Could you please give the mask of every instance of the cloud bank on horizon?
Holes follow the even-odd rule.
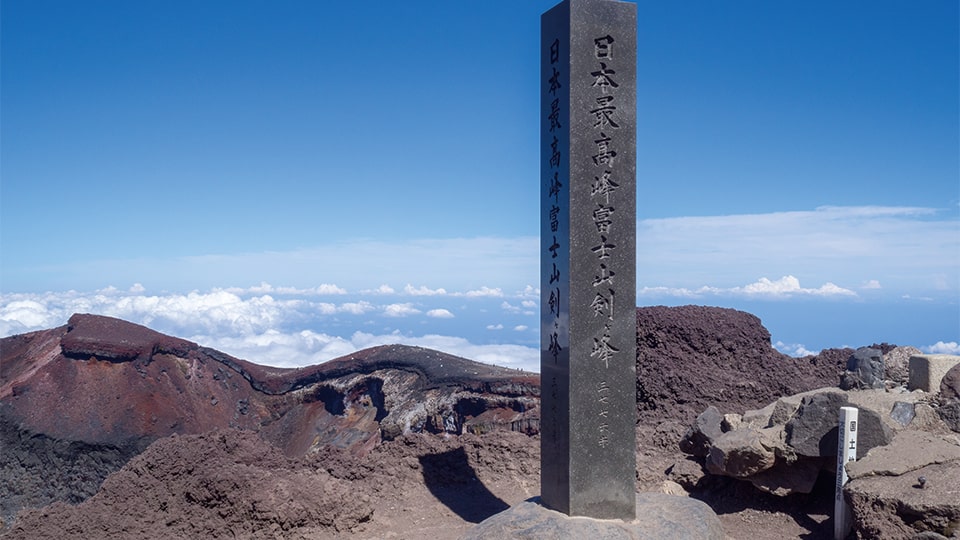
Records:
[[[139,261],[96,261],[55,270],[69,273],[74,283],[95,283],[98,278],[118,283],[137,275],[150,277],[149,288],[137,281],[124,291],[111,286],[82,293],[74,290],[0,294],[0,336],[62,325],[73,312],[91,312],[122,318],[257,362],[280,366],[302,366],[329,360],[369,346],[388,343],[420,345],[482,361],[537,371],[539,360],[538,238],[482,239],[424,240],[372,249],[364,244],[321,246],[300,251]],[[934,255],[960,251],[960,222],[949,213],[925,208],[873,207],[826,207],[804,212],[641,220],[638,225],[638,301],[639,305],[694,303],[726,306],[756,311],[793,309],[836,310],[840,307],[862,307],[879,318],[892,320],[917,341],[902,343],[921,347],[928,352],[960,354],[960,317],[957,306],[960,265],[956,259]],[[827,340],[785,327],[772,328],[776,348],[799,357],[823,348],[870,344]],[[896,305],[937,306],[947,320],[919,322]],[[188,272],[196,282],[235,284],[179,292],[177,277]],[[456,256],[424,268],[423,258],[456,244]],[[237,286],[265,275],[284,283]],[[385,269],[355,276],[354,266]],[[397,274],[411,279],[403,287],[393,287]],[[302,277],[313,274],[325,281],[317,285]]]

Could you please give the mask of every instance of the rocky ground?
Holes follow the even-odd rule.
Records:
[[[144,448],[54,436],[32,417],[30,426],[9,401],[42,387],[27,374],[34,364],[0,368],[0,420],[6,422],[0,466],[5,500],[17,500],[25,509],[0,532],[4,538],[341,538],[456,539],[486,517],[539,494],[539,440],[534,409],[528,406],[529,381],[513,373],[487,376],[482,382],[463,380],[446,357],[433,359],[437,372],[428,375],[411,357],[399,363],[395,356],[361,356],[359,379],[356,361],[321,375],[264,373],[246,365],[230,379],[215,361],[194,358],[193,369],[205,368],[203,381],[221,393],[236,381],[268,380],[272,392],[267,397],[244,393],[252,411],[239,418],[266,411],[257,426],[209,424],[193,433],[151,436],[149,430],[136,436]],[[757,490],[751,482],[705,472],[704,458],[681,452],[680,441],[709,405],[722,415],[763,408],[781,397],[838,384],[852,350],[833,350],[803,359],[790,359],[770,347],[769,335],[755,316],[731,310],[689,306],[638,309],[638,371],[637,490],[691,495],[708,503],[718,516],[729,539],[832,538],[834,476],[823,470],[808,492],[779,496]],[[52,362],[57,353],[50,341],[5,338],[1,354],[28,350]],[[870,517],[859,538],[911,538],[885,521],[895,510]],[[154,352],[180,358],[203,351],[142,334]],[[397,374],[410,374],[417,392],[407,392],[406,402],[432,403],[428,410],[399,404],[399,389],[370,382],[407,380]],[[70,341],[67,348],[101,371],[121,364],[89,361],[90,352],[97,353],[96,335],[88,335],[87,350]],[[295,420],[328,428],[324,444],[289,436],[303,429]],[[893,378],[910,352],[887,345],[874,346],[884,352]],[[934,463],[930,476],[950,480],[956,468],[938,469]],[[144,348],[121,349],[130,362],[143,354]],[[372,445],[367,438],[372,425],[384,425]],[[208,386],[196,401],[209,408]],[[55,469],[28,462],[33,453]],[[158,358],[142,367],[147,381]],[[189,379],[184,381],[180,399],[190,397]],[[385,412],[404,409],[403,422]],[[270,416],[282,404],[290,413]],[[944,520],[952,519],[948,500]],[[42,506],[44,499],[64,501]],[[932,494],[912,488],[917,496]]]

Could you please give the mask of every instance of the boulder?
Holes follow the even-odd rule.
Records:
[[[786,441],[799,455],[811,457],[820,457],[834,455],[837,449],[838,410],[849,403],[845,392],[833,390],[827,390],[822,392],[805,397],[794,417],[785,425]]]
[[[941,406],[938,410],[941,420],[953,431],[960,433],[960,401],[955,401]]]
[[[898,385],[907,385],[909,381],[909,357],[923,353],[915,347],[903,346],[898,346],[883,355],[883,360],[886,379]]]
[[[901,476],[933,464],[946,463],[952,461],[960,461],[960,442],[957,438],[916,430],[906,430],[896,434],[890,445],[873,448],[863,459],[845,464],[850,480],[871,476]]]
[[[935,534],[947,537],[960,533],[960,496],[957,491],[960,481],[960,438],[916,430],[905,430],[896,434],[890,445],[872,449],[864,458],[846,465],[850,480],[844,490],[858,535],[867,538],[910,538],[922,533]]]
[[[960,533],[960,499],[956,491],[960,483],[960,462],[952,461],[945,463],[929,465],[902,476],[866,476],[849,482],[844,489],[844,498],[850,507],[853,524],[859,538],[910,538],[917,533],[932,532],[950,538]],[[922,487],[918,480],[922,475],[926,480]]]
[[[776,456],[772,447],[765,445],[761,433],[752,429],[740,429],[723,434],[715,440],[709,451],[706,462],[706,468],[710,473],[729,476],[737,478],[745,478],[774,467]]]
[[[722,434],[721,425],[724,418],[716,407],[710,405],[704,412],[699,415],[694,423],[687,431],[679,443],[680,449],[685,453],[697,456],[703,457],[707,455],[714,440]]]
[[[939,389],[940,393],[940,399],[945,402],[953,400],[960,400],[960,363],[952,367],[943,377],[940,383]]]
[[[599,520],[581,517],[571,517],[543,506],[535,498],[516,505],[481,522],[463,536],[463,540],[498,540],[556,538],[574,538],[640,540],[701,540],[723,540],[725,536],[720,520],[710,507],[702,502],[692,498],[658,493],[637,493],[637,519],[632,522],[617,520]]]
[[[960,433],[960,364],[957,364],[946,373],[941,382],[940,387],[940,401],[939,414],[944,423],[953,431]]]
[[[786,442],[799,455],[810,457],[833,457],[837,454],[838,412],[841,407],[850,405],[847,394],[839,390],[825,389],[824,391],[806,396],[794,416],[785,426]],[[892,438],[893,432],[878,413],[872,410],[860,408],[858,423],[858,445],[857,452],[858,458],[866,454],[871,448],[888,444]]]
[[[844,390],[871,388],[883,388],[885,375],[883,354],[879,349],[864,347],[856,350],[854,354],[848,359],[846,372],[842,375],[840,386]]]

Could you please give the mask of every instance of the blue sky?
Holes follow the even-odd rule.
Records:
[[[4,0],[0,41],[0,335],[63,324],[74,310],[116,315],[256,361],[286,366],[317,362],[370,345],[395,341],[430,346],[484,361],[534,368],[538,357],[539,95],[539,18],[555,1],[422,2],[87,2]],[[793,354],[883,341],[960,354],[960,145],[957,2],[688,2],[638,3],[638,305],[704,304],[744,309],[761,317],[778,348]]]

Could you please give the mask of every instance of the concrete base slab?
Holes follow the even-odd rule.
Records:
[[[692,498],[658,493],[638,493],[636,497],[638,518],[631,522],[619,520],[603,520],[581,517],[571,517],[542,506],[538,497],[516,505],[479,523],[464,536],[462,540],[507,540],[519,539],[540,540],[582,538],[605,540],[722,540],[725,536],[719,518],[707,504]]]

